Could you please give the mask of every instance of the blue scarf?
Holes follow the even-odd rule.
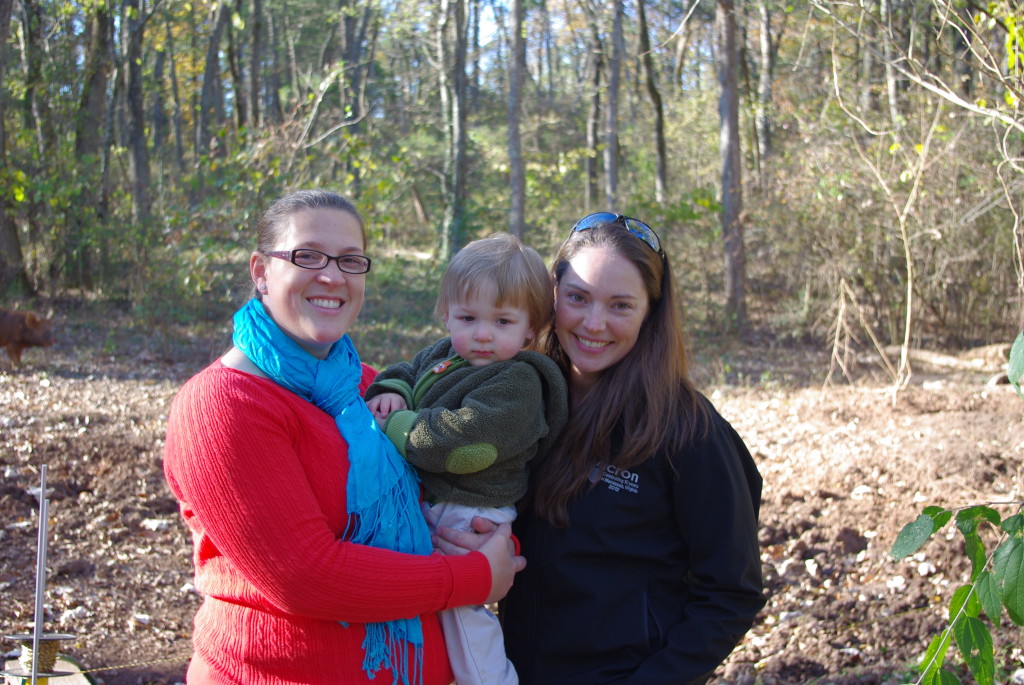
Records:
[[[381,431],[359,393],[362,370],[360,359],[348,334],[333,345],[326,359],[318,360],[287,336],[270,317],[259,300],[251,299],[235,314],[233,342],[257,367],[278,384],[311,402],[334,417],[342,437],[348,445],[349,469],[346,492],[349,523],[343,538],[355,543],[407,553],[426,555],[431,553],[430,536],[418,503],[418,479],[413,470]],[[366,624],[365,655],[362,667],[372,680],[380,668],[390,669],[394,675],[393,685],[400,680],[405,685],[422,682],[423,636],[419,617]],[[409,674],[409,647],[415,650],[415,672]]]

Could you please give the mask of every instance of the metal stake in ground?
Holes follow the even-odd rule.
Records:
[[[40,685],[39,677],[43,677],[43,683],[48,682],[48,677],[57,677],[71,673],[52,671],[56,661],[57,649],[57,641],[74,637],[69,634],[44,634],[44,604],[46,573],[46,562],[48,531],[48,515],[49,501],[46,496],[46,485],[47,465],[41,465],[39,501],[36,580],[33,631],[31,635],[6,635],[7,638],[19,641],[22,646],[22,657],[26,656],[25,652],[30,651],[30,659],[19,659],[20,669],[2,671],[5,676],[19,677],[23,685],[25,676],[30,676],[32,685]]]

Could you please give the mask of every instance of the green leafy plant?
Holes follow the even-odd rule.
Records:
[[[949,647],[955,643],[962,659],[979,685],[994,685],[996,671],[992,636],[988,624],[982,618],[983,614],[993,626],[999,628],[1004,610],[1015,626],[1024,626],[1024,519],[1022,502],[1006,502],[1016,507],[1016,512],[1003,519],[998,511],[987,505],[970,506],[956,511],[936,506],[926,507],[917,519],[903,527],[888,554],[896,561],[914,553],[935,534],[952,521],[963,536],[965,553],[971,564],[970,581],[954,591],[949,603],[949,626],[933,638],[921,661],[919,682],[928,685],[948,685],[961,682],[958,677],[943,667]],[[1008,374],[1011,383],[1023,398],[1019,384],[1024,372],[1024,332],[1012,345]],[[997,542],[990,556],[980,533],[986,526],[997,533]]]
[[[1008,378],[1010,383],[1015,389],[1019,396],[1024,400],[1024,393],[1021,392],[1020,381],[1024,373],[1024,332],[1018,335],[1011,348],[1008,369]]]
[[[942,668],[949,645],[955,643],[961,656],[979,685],[993,685],[995,672],[993,642],[988,625],[981,618],[982,612],[995,627],[1000,625],[1004,608],[1012,623],[1024,627],[1024,517],[1019,511],[1003,520],[996,510],[984,504],[955,511],[935,506],[927,507],[916,520],[903,527],[890,551],[890,557],[898,560],[916,552],[928,539],[955,518],[955,525],[964,537],[966,554],[972,566],[970,582],[954,591],[949,603],[949,624],[943,632],[933,638],[920,664],[920,683],[959,683],[957,676]],[[999,541],[992,555],[988,555],[979,531],[986,523],[1000,532]]]

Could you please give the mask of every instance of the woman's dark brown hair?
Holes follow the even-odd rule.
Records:
[[[707,431],[707,409],[690,378],[680,312],[676,302],[675,283],[669,262],[618,223],[610,223],[571,234],[561,247],[551,267],[556,291],[572,259],[584,249],[603,248],[632,263],[640,271],[650,306],[633,348],[624,358],[604,371],[584,397],[574,399],[569,423],[546,458],[536,466],[528,498],[536,513],[556,526],[568,525],[567,504],[591,485],[590,473],[599,464],[630,470],[662,451],[677,452]],[[541,349],[557,362],[568,378],[571,362],[560,344],[553,323],[541,336]]]

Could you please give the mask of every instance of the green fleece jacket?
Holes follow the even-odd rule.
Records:
[[[524,350],[511,359],[474,368],[454,352],[448,337],[419,352],[411,362],[402,362],[385,368],[366,392],[366,400],[389,391],[404,396],[408,409],[392,412],[383,429],[401,453],[417,469],[430,501],[449,501],[469,506],[496,507],[512,505],[526,493],[529,460],[546,453],[565,425],[568,414],[566,382],[556,364],[543,354]]]

